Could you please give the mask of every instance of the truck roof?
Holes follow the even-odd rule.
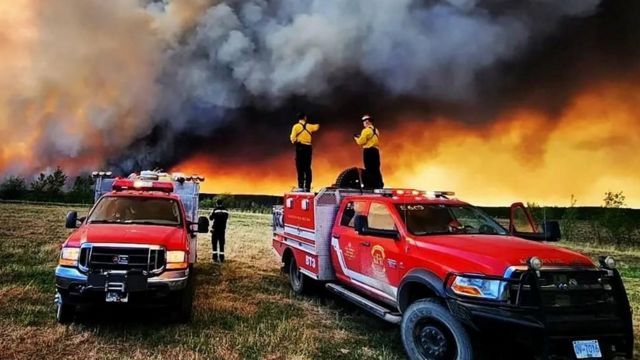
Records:
[[[143,197],[162,198],[166,198],[173,199],[179,201],[181,200],[179,196],[174,193],[170,193],[159,191],[151,191],[129,190],[121,190],[119,191],[112,191],[103,195],[106,196],[128,196]]]
[[[344,200],[368,200],[373,199],[394,204],[419,203],[433,205],[468,205],[470,204],[455,198],[437,197],[421,196],[423,195],[413,196],[389,196],[378,194],[359,194],[355,195],[351,195],[345,196]]]
[[[306,197],[310,198],[316,196],[327,193],[339,193],[342,200],[347,200],[351,201],[358,200],[369,200],[374,199],[393,204],[417,203],[435,205],[461,205],[468,206],[469,204],[456,198],[451,197],[456,194],[449,191],[426,191],[411,189],[392,189],[364,190],[362,192],[352,189],[343,189],[330,187],[324,188],[317,194],[306,192],[291,192],[284,194],[287,196]]]

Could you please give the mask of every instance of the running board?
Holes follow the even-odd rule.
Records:
[[[326,288],[330,291],[340,296],[388,322],[395,324],[399,324],[401,322],[402,318],[400,314],[391,312],[390,310],[367,299],[341,286],[334,283],[327,283]]]

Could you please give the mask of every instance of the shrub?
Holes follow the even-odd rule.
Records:
[[[19,177],[8,177],[0,186],[0,198],[4,199],[11,200],[21,199],[25,197],[27,193],[27,187],[26,183],[24,179]]]

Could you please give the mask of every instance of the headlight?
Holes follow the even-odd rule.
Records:
[[[616,268],[616,262],[614,258],[610,256],[602,256],[598,258],[600,265],[600,266],[606,269],[612,270]]]
[[[80,253],[80,248],[68,247],[64,247],[66,248],[62,248],[60,255],[59,261],[59,265],[68,266],[75,266],[77,265],[77,261]]]
[[[534,256],[534,257],[529,258],[527,262],[530,269],[534,270],[535,271],[539,271],[542,269],[543,265],[543,261],[539,258]]]
[[[166,256],[167,264],[166,269],[183,269],[188,267],[188,263],[186,259],[186,252],[182,251],[167,251]]]
[[[470,278],[462,276],[457,276],[451,285],[451,289],[457,294],[467,296],[497,300],[506,300],[506,294],[505,290],[506,282],[498,280],[491,280],[479,278]]]

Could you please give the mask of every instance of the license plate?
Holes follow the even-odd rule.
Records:
[[[602,354],[597,340],[588,340],[584,341],[573,341],[573,346],[575,354],[577,359],[602,358]]]
[[[128,293],[124,293],[115,291],[110,291],[106,293],[105,301],[109,303],[127,303],[128,301]]]

